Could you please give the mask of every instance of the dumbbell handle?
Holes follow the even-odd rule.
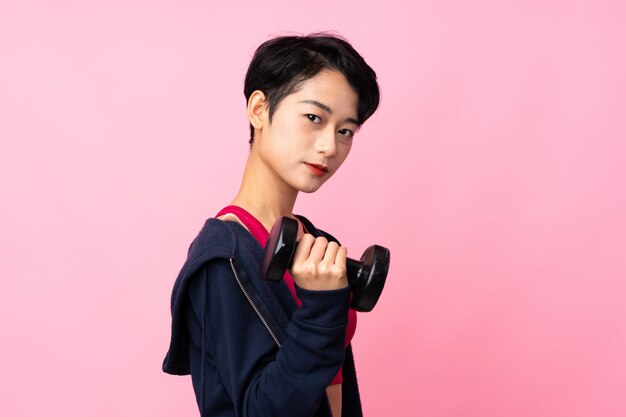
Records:
[[[348,279],[351,285],[352,283],[350,277],[353,276],[359,276],[363,268],[363,263],[347,257],[346,262],[346,268]]]

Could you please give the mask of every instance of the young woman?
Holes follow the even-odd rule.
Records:
[[[317,34],[308,36],[286,36],[267,41],[257,49],[246,75],[244,91],[251,130],[250,151],[240,190],[230,204],[207,221],[189,248],[188,257],[175,283],[172,298],[172,340],[162,368],[166,373],[181,375],[191,374],[198,405],[202,416],[362,416],[361,407],[350,341],[356,327],[356,313],[349,309],[350,291],[346,276],[346,250],[330,234],[318,229],[307,219],[292,213],[299,192],[313,193],[337,171],[350,152],[356,131],[375,111],[379,102],[379,92],[375,73],[347,41],[332,35]],[[264,246],[274,222],[282,216],[298,219],[300,238],[290,270],[278,283],[263,280],[259,273]]]

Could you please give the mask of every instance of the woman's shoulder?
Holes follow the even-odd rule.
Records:
[[[236,222],[217,219],[218,218],[208,218],[196,236],[191,243],[188,250],[188,260],[192,260],[198,257],[216,257],[229,258],[233,257],[236,251],[237,247],[246,236],[248,232],[242,225]]]

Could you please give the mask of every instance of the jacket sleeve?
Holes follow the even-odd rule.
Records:
[[[204,346],[202,361],[209,366],[214,366],[239,416],[312,416],[318,408],[327,386],[343,364],[345,352],[345,331],[348,319],[350,288],[328,291],[309,291],[296,287],[297,295],[302,302],[302,307],[295,312],[286,330],[287,337],[280,349],[240,288],[227,259],[215,259],[205,264],[195,275],[189,284],[190,320],[197,322],[188,324],[191,342],[197,346]]]

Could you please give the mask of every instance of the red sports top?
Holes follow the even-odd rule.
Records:
[[[264,249],[269,236],[269,232],[265,228],[256,218],[244,209],[238,206],[231,205],[222,209],[216,216],[217,217],[230,213],[236,215],[248,229],[261,246]],[[348,317],[348,324],[346,330],[345,346],[347,347],[355,333],[357,318],[356,311],[349,308]],[[296,294],[294,281],[289,271],[286,271],[283,278],[294,298],[298,307],[302,305]],[[342,382],[342,372],[340,368],[338,373],[329,384],[337,384]]]

